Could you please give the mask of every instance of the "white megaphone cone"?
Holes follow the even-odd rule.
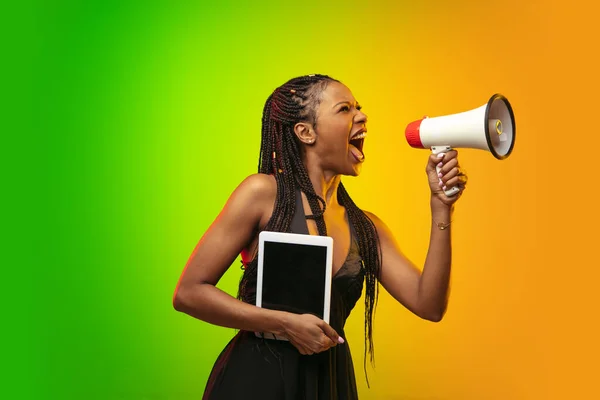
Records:
[[[513,110],[508,100],[502,94],[494,94],[487,103],[473,110],[450,115],[431,118],[427,117],[410,123],[406,128],[405,135],[410,146],[414,148],[430,148],[434,154],[444,153],[454,148],[470,148],[490,151],[496,159],[503,160],[510,155],[514,147],[516,128]],[[448,196],[453,196],[460,190],[456,186],[444,192]]]

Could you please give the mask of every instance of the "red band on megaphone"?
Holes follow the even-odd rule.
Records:
[[[414,148],[419,148],[423,149],[424,147],[421,141],[420,134],[420,125],[424,118],[422,119],[410,122],[406,128],[405,135],[409,145]]]

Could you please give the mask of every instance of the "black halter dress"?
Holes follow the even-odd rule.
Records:
[[[207,382],[203,400],[227,400],[250,399],[273,400],[351,400],[358,399],[354,368],[347,340],[324,352],[312,355],[302,355],[290,342],[259,338],[252,332],[240,331],[232,339],[218,357]],[[344,327],[345,322],[361,295],[364,281],[364,273],[357,243],[351,226],[351,242],[349,252],[343,265],[335,274],[332,279],[330,314],[330,325],[345,339]],[[308,228],[304,214],[301,195],[298,190],[296,200],[296,209],[291,226],[292,233],[309,234]],[[255,291],[249,290],[243,301],[255,305]],[[256,285],[256,275],[250,281],[250,288]]]

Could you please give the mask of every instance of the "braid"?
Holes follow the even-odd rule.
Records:
[[[347,192],[341,182],[338,188],[338,197],[340,202],[346,209],[350,223],[355,227],[356,236],[363,260],[363,266],[365,270],[365,333],[368,340],[368,350],[370,354],[372,364],[374,361],[373,330],[373,318],[378,296],[378,282],[381,258],[382,258],[379,243],[379,238],[375,226],[371,220],[363,211],[358,208]],[[366,370],[366,360],[367,346],[365,346],[365,372]]]
[[[325,75],[310,75],[292,79],[277,89],[268,97],[263,110],[262,123],[262,132],[258,168],[259,173],[274,175],[277,185],[277,192],[272,216],[264,229],[268,231],[289,232],[296,205],[296,190],[300,190],[306,195],[312,214],[306,218],[315,220],[319,235],[327,236],[327,229],[324,218],[326,203],[315,191],[303,162],[300,144],[294,132],[294,125],[301,121],[317,122],[317,108],[320,101],[320,95],[329,83],[336,80]],[[378,275],[380,268],[381,257],[377,233],[373,223],[364,212],[357,207],[341,182],[338,189],[338,200],[346,209],[350,223],[354,229],[360,250],[365,276],[365,373],[366,371],[366,352],[370,353],[372,363],[374,360],[373,331],[372,324],[378,293]],[[255,290],[257,263],[256,259],[244,267],[244,273],[240,281],[238,299],[248,301]]]

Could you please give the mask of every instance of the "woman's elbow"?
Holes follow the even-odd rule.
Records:
[[[445,307],[444,309],[433,310],[425,311],[421,312],[419,316],[423,319],[427,320],[428,321],[437,323],[438,322],[442,321],[445,315],[446,311]]]
[[[444,315],[443,313],[438,313],[434,314],[430,314],[422,317],[425,319],[431,322],[432,322],[436,323],[441,321],[443,319]]]
[[[175,292],[173,296],[172,303],[173,307],[176,311],[183,312],[188,308],[187,306],[188,302],[187,300],[189,296],[187,294],[187,290],[185,287],[179,286],[175,291]]]
[[[192,283],[184,285],[179,285],[176,289],[172,301],[173,308],[177,311],[189,314],[191,312],[196,313],[206,308],[205,302],[201,300],[208,294],[205,291],[209,284],[203,283]]]

